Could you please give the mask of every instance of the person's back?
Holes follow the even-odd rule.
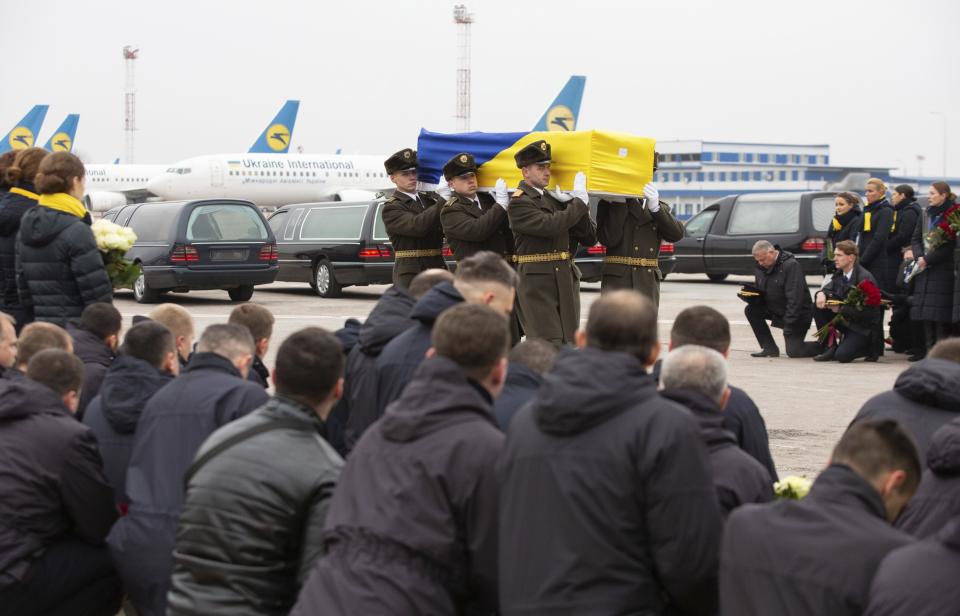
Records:
[[[942,426],[934,433],[926,458],[927,468],[924,472],[919,488],[896,523],[897,528],[919,538],[925,538],[939,532],[951,518],[960,511],[960,417]]]
[[[252,413],[219,429],[202,445],[187,475],[185,499],[177,536],[174,570],[167,614],[286,615],[292,607],[300,587],[322,549],[322,530],[328,507],[343,461],[322,437],[324,417],[341,392],[343,360],[339,343],[333,335],[315,327],[293,333],[278,350],[275,372],[278,395]]]
[[[877,566],[887,553],[913,540],[889,525],[915,490],[920,473],[915,448],[907,433],[890,421],[855,423],[835,447],[831,465],[820,474],[808,495],[801,501],[785,500],[763,505],[744,505],[730,514],[724,531],[720,572],[721,613],[747,616],[828,614],[836,616],[861,614],[867,603],[869,586]]]
[[[493,419],[491,402],[503,384],[509,335],[506,318],[485,306],[465,305],[452,308],[439,318],[433,332],[433,356],[425,361],[399,399],[388,407],[386,415],[366,431],[348,458],[326,520],[326,555],[321,558],[304,587],[292,614],[442,614],[495,612],[497,600],[496,582],[497,488],[493,468],[504,438]]]
[[[4,311],[17,319],[18,332],[28,319],[28,315],[21,308],[16,279],[16,240],[21,224],[21,218],[27,210],[36,206],[38,198],[34,184],[34,180],[40,163],[49,153],[42,148],[32,147],[17,152],[10,166],[4,170],[1,179],[11,186],[11,190],[0,198],[0,305]]]
[[[494,409],[498,424],[503,431],[507,431],[509,424],[516,412],[536,395],[543,380],[543,376],[552,366],[558,351],[554,345],[542,339],[527,339],[512,349],[509,356],[509,365],[507,377],[503,390],[495,402]]]
[[[723,414],[723,427],[733,434],[739,447],[762,465],[767,471],[774,482],[778,480],[778,473],[769,446],[769,437],[764,420],[756,404],[746,391],[734,386],[730,386],[731,394]]]
[[[716,571],[721,522],[705,448],[699,438],[696,423],[683,408],[658,396],[654,381],[643,369],[657,359],[656,312],[648,299],[633,291],[614,291],[592,304],[586,332],[577,332],[578,350],[562,350],[535,399],[514,416],[498,469],[501,485],[499,559],[500,607],[502,614],[669,613],[672,609],[694,614],[712,614],[716,606]]]

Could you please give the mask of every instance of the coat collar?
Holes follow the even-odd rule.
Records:
[[[191,355],[188,365],[184,368],[184,372],[192,372],[202,370],[210,370],[229,374],[237,377],[242,378],[241,374],[233,364],[226,358],[218,354],[210,352],[196,352]]]
[[[518,185],[518,189],[523,191],[527,196],[533,199],[540,199],[543,195],[536,189],[528,184],[523,180],[521,180]],[[544,190],[544,195],[546,194],[546,190]]]
[[[812,506],[816,507],[818,503],[834,503],[854,507],[881,519],[886,519],[886,510],[884,504],[876,490],[847,465],[835,463],[831,465],[820,474],[811,489],[810,493],[804,500],[809,501]]]

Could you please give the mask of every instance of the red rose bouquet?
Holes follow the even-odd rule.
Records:
[[[818,330],[815,335],[821,343],[827,342],[827,346],[832,346],[839,338],[838,326],[848,323],[851,319],[857,320],[865,310],[881,306],[882,300],[880,289],[872,281],[866,280],[861,282],[850,290],[844,300],[828,300],[826,304],[840,307],[840,311],[828,324]]]

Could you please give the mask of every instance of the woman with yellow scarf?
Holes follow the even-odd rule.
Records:
[[[856,234],[859,229],[862,215],[860,198],[853,192],[841,192],[835,196],[835,208],[836,214],[831,221],[828,231],[825,253],[823,262],[828,276],[835,271],[834,258],[834,247],[840,242],[846,240],[856,241]]]
[[[22,216],[16,259],[17,283],[21,304],[33,313],[35,320],[52,322],[64,326],[69,319],[79,317],[86,306],[96,302],[112,302],[112,286],[90,227],[90,217],[80,200],[85,193],[85,169],[78,157],[66,152],[58,152],[49,155],[41,162],[34,182],[38,198],[38,207],[31,208]]]

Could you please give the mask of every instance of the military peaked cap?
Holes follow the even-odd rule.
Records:
[[[549,163],[551,159],[551,147],[549,143],[544,140],[539,140],[528,145],[518,151],[515,155],[515,159],[518,169],[533,164],[538,164]]]
[[[459,153],[450,159],[443,167],[444,178],[447,180],[464,175],[477,173],[477,166],[473,155],[466,153]]]
[[[412,169],[416,169],[418,166],[417,154],[415,150],[406,148],[390,156],[384,163],[385,170],[388,175],[401,171]]]

